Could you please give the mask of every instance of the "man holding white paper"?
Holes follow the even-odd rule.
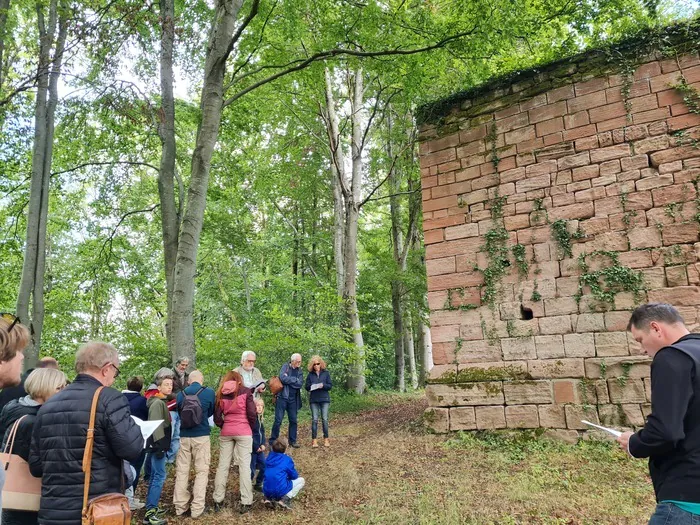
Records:
[[[673,306],[663,303],[649,303],[634,309],[627,328],[645,353],[653,358],[651,368],[652,410],[644,427],[636,433],[626,432],[617,438],[619,445],[634,458],[649,458],[649,467],[657,502],[656,509],[648,525],[675,525],[695,523],[700,519],[700,334],[690,334],[680,314]]]

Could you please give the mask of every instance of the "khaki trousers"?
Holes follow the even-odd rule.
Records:
[[[214,484],[214,493],[213,498],[215,502],[220,503],[224,501],[230,466],[233,458],[239,470],[239,484],[241,496],[241,504],[246,505],[252,505],[253,501],[253,491],[250,467],[253,441],[252,436],[220,436],[220,448],[219,461]]]
[[[176,514],[180,515],[190,509],[193,519],[199,516],[204,512],[211,456],[210,436],[205,436],[199,437],[181,437],[179,450],[176,461],[176,476],[173,499]],[[190,502],[190,493],[188,489],[190,469],[192,462],[196,474],[193,487],[191,505]]]

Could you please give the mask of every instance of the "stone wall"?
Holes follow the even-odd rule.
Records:
[[[625,330],[632,307],[648,300],[670,302],[678,307],[689,326],[698,323],[700,302],[700,237],[697,180],[700,175],[699,123],[694,88],[700,85],[700,60],[690,37],[675,37],[674,47],[636,57],[640,46],[628,45],[617,60],[597,51],[520,75],[518,81],[499,81],[422,109],[420,157],[429,299],[435,365],[426,392],[430,405],[425,417],[434,431],[547,427],[564,437],[576,437],[584,419],[622,426],[641,426],[650,408],[649,360]]]

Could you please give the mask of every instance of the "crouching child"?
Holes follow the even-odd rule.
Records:
[[[262,398],[255,399],[257,417],[256,422],[253,428],[253,446],[251,458],[251,478],[254,483],[254,490],[260,492],[262,491],[266,465],[265,454],[266,448],[265,444],[266,440],[265,435],[265,430],[263,422],[264,406],[264,402]],[[257,480],[256,479],[256,469],[258,469]]]
[[[263,492],[265,499],[264,503],[266,507],[271,508],[275,503],[284,509],[291,510],[291,499],[297,496],[305,484],[304,478],[299,477],[294,465],[292,458],[285,454],[288,444],[287,439],[283,437],[279,437],[272,445],[271,450],[266,460],[266,465],[263,486]]]

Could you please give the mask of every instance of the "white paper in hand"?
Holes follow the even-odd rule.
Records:
[[[145,421],[137,417],[132,415],[132,418],[140,428],[144,442],[144,447],[145,449],[147,439],[151,436],[156,429],[163,423],[163,420],[151,420]]]
[[[311,385],[310,390],[311,391],[312,391],[324,388],[323,387],[323,383],[318,383]]]
[[[616,437],[622,436],[622,432],[606,427],[595,424],[585,420],[581,420],[581,422],[588,425],[607,432],[611,434]]]

